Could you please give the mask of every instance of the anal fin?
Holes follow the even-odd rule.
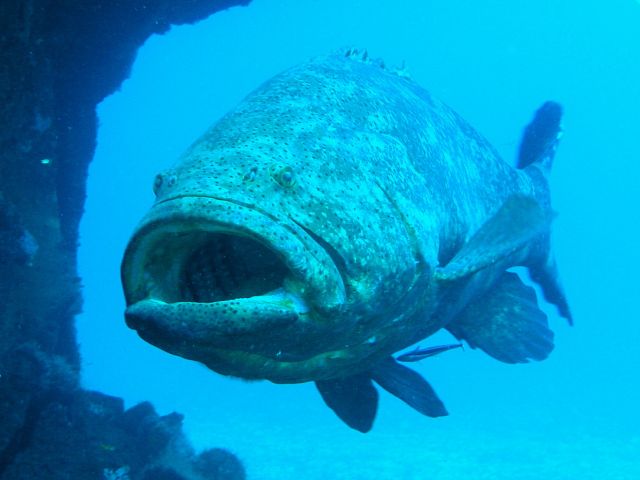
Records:
[[[553,348],[553,332],[549,329],[546,315],[538,307],[535,292],[531,287],[525,285],[515,273],[505,272],[485,295],[468,305],[446,328],[457,338],[465,341],[473,348],[479,348],[498,360],[508,363],[522,363],[532,360],[542,360],[548,356]]]
[[[405,366],[398,363],[391,357],[377,364],[371,372],[371,376],[375,382],[390,393],[406,403],[419,412],[430,417],[436,417],[448,415],[447,411],[444,405],[428,382],[417,372]]]

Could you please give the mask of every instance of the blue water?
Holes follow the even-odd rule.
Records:
[[[85,387],[124,397],[128,405],[150,399],[162,414],[175,410],[185,413],[185,427],[196,447],[219,446],[230,448],[246,463],[250,479],[324,478],[339,479],[479,479],[640,479],[640,331],[638,270],[640,257],[640,3],[632,0],[588,1],[338,1],[255,0],[249,7],[228,10],[196,25],[173,28],[166,36],[150,38],[139,52],[129,81],[99,106],[100,127],[96,157],[91,166],[87,206],[81,229],[80,265],[86,303],[78,324]],[[491,142],[508,162],[514,160],[522,129],[541,102],[552,98],[565,106],[565,134],[555,161],[552,179],[553,206],[559,213],[554,225],[554,248],[577,326],[571,328],[547,307],[557,346],[550,358],[537,364],[504,365],[478,351],[458,350],[425,361],[418,367],[446,403],[450,417],[426,419],[385,393],[373,431],[365,435],[347,429],[323,404],[313,386],[248,383],[222,377],[198,365],[163,352],[143,342],[124,325],[119,261],[132,230],[153,201],[151,186],[155,173],[168,165],[211,124],[259,84],[283,69],[346,45],[362,46],[391,65],[404,63],[418,82],[455,109]],[[443,333],[428,344],[451,340]]]

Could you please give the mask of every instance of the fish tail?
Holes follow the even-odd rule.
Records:
[[[563,133],[562,124],[563,109],[559,103],[552,101],[547,101],[536,111],[532,120],[524,129],[519,151],[517,165],[520,170],[534,165],[547,176],[550,171],[559,143]],[[574,323],[564,291],[559,281],[556,262],[551,250],[550,239],[547,239],[548,245],[544,255],[539,257],[536,262],[529,266],[529,271],[532,279],[539,284],[546,300],[556,306],[561,316],[567,319],[570,325]]]
[[[530,165],[535,164],[542,166],[544,170],[549,171],[551,168],[559,142],[563,132],[561,123],[563,111],[562,107],[559,103],[552,101],[547,101],[535,112],[534,117],[530,123],[525,127],[520,145],[517,164],[517,168],[524,169]]]

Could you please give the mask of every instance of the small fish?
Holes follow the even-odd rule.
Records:
[[[462,342],[457,344],[452,344],[435,346],[423,348],[418,347],[412,351],[399,355],[395,360],[402,362],[415,362],[438,354],[452,349],[463,347]]]

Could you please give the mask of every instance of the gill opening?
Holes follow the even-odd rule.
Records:
[[[410,241],[411,252],[416,266],[416,270],[411,289],[415,285],[418,280],[423,274],[429,270],[428,264],[421,252],[420,247],[420,243],[418,238],[418,234],[412,224],[410,223],[405,214],[394,199],[379,182],[375,181],[375,185],[379,188],[400,219],[407,235]]]
[[[344,258],[334,247],[310,229],[301,224],[291,217],[290,220],[303,230],[306,233],[324,250],[331,259],[336,267],[341,278],[343,285],[347,288],[349,284],[346,277],[346,272],[347,266]]]

